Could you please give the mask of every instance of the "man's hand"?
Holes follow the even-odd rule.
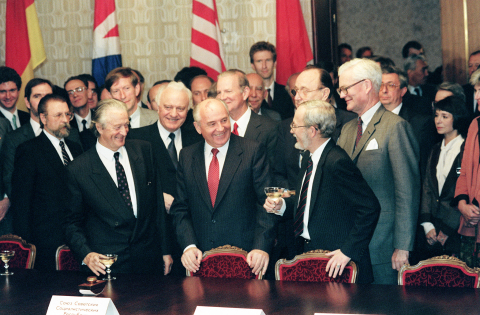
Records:
[[[10,206],[10,203],[9,198],[4,198],[4,199],[0,201],[0,222],[4,218]]]
[[[448,235],[445,234],[441,231],[438,233],[437,240],[442,246],[444,246],[447,239],[448,239]]]
[[[181,261],[184,267],[188,270],[193,273],[197,272],[199,269],[203,254],[201,250],[200,250],[196,247],[191,247],[184,252],[181,258]]]
[[[436,241],[437,243],[437,236],[436,231],[435,229],[431,229],[426,235],[426,238],[429,245],[433,245]]]
[[[351,259],[347,256],[342,253],[340,249],[336,250],[326,254],[326,256],[330,256],[331,257],[327,264],[326,268],[326,272],[329,272],[328,276],[331,277],[336,278],[337,274],[338,276],[342,275],[344,269]]]
[[[174,199],[174,197],[169,194],[165,193],[163,193],[164,200],[166,212],[169,214],[170,214],[170,209]]]
[[[263,275],[265,275],[268,266],[269,260],[269,254],[264,251],[256,249],[254,249],[248,253],[246,261],[250,268],[252,268],[252,273],[256,274],[254,275],[259,275],[260,272]]]
[[[275,213],[279,211],[281,208],[283,204],[283,199],[281,199],[281,198],[276,201],[275,201],[269,197],[267,197],[265,201],[264,208],[267,212],[271,213]]]
[[[171,256],[172,255],[163,255],[164,267],[164,275],[166,275],[170,273],[172,268],[173,260]]]
[[[98,276],[101,274],[105,275],[106,273],[105,271],[106,267],[100,262],[99,258],[102,257],[107,258],[107,257],[101,254],[95,252],[91,252],[84,258],[83,262],[90,268],[90,270]]]
[[[397,249],[396,248],[392,256],[392,269],[396,269],[398,272],[404,264],[408,264],[409,262],[408,257],[409,259],[409,251]]]
[[[471,225],[477,225],[480,220],[480,209],[476,206],[472,204],[467,204],[465,200],[461,200],[458,205],[458,208],[467,223]]]

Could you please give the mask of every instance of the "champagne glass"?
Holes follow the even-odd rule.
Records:
[[[14,257],[15,251],[11,250],[4,250],[0,251],[0,257],[3,262],[4,262],[5,272],[0,274],[1,275],[13,275],[13,272],[9,272],[8,269],[9,265],[8,264],[9,260]]]
[[[117,279],[115,277],[111,277],[111,268],[110,270],[111,265],[117,261],[118,255],[114,254],[105,254],[104,257],[100,256],[99,259],[101,263],[105,265],[107,274],[107,277],[106,277],[101,280],[113,280]]]
[[[276,187],[267,187],[263,189],[265,190],[264,191],[267,196],[268,197],[272,199],[275,203],[277,202],[279,198],[281,198],[285,190],[284,188]]]

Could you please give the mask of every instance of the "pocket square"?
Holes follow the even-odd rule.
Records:
[[[366,151],[371,150],[377,150],[378,148],[378,144],[376,140],[377,139],[372,139],[368,144],[366,150]]]

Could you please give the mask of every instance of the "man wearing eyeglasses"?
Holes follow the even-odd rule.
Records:
[[[373,61],[364,59],[354,59],[341,66],[339,70],[339,96],[346,100],[347,110],[355,112],[360,118],[348,122],[343,128],[337,144],[343,148],[355,163],[380,202],[381,208],[380,218],[369,246],[374,274],[374,283],[381,284],[396,284],[398,272],[402,265],[409,262],[409,251],[413,250],[420,195],[419,149],[414,133],[410,125],[402,118],[386,110],[380,102],[379,92],[382,81],[382,73],[379,65]]]
[[[59,95],[49,94],[42,98],[38,106],[38,113],[43,130],[39,136],[19,145],[15,154],[15,165],[12,176],[11,210],[13,221],[13,233],[21,237],[28,242],[35,244],[37,250],[35,262],[35,269],[44,270],[55,270],[55,255],[57,247],[66,243],[63,231],[63,213],[66,208],[69,194],[67,186],[67,178],[66,165],[83,152],[80,145],[67,139],[71,128],[70,123],[73,115],[66,99]]]

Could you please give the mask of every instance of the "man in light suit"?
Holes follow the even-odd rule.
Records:
[[[227,244],[239,247],[248,252],[247,262],[255,274],[265,274],[268,264],[270,251],[273,245],[275,217],[265,212],[262,207],[265,199],[264,188],[271,185],[265,154],[264,146],[260,143],[231,134],[228,107],[222,101],[215,99],[207,99],[194,108],[195,127],[205,140],[183,149],[180,154],[180,159],[177,171],[177,196],[172,205],[172,209],[175,219],[178,240],[181,247],[185,249],[181,260],[185,268],[192,272],[198,271],[202,258],[202,252]]]
[[[281,121],[282,119],[280,115],[277,111],[272,110],[262,106],[264,100],[267,95],[262,77],[255,73],[250,73],[246,75],[250,87],[250,91],[248,99],[248,104],[251,110],[260,115],[264,115],[270,118],[275,121]]]
[[[153,124],[159,119],[156,111],[144,108],[138,105],[137,98],[140,94],[141,88],[139,80],[133,69],[126,67],[120,67],[111,71],[107,76],[105,80],[105,86],[113,98],[124,102],[127,106],[128,112],[130,119],[130,128],[137,128],[147,126]]]
[[[398,271],[402,265],[408,263],[409,253],[413,248],[419,205],[420,190],[419,157],[419,148],[412,128],[404,119],[386,110],[379,101],[379,91],[382,80],[382,73],[379,65],[373,61],[364,59],[355,59],[341,66],[339,70],[339,94],[347,102],[347,110],[357,113],[360,119],[348,122],[343,128],[338,143],[350,156],[357,166],[380,202],[381,210],[379,221],[369,247],[372,261],[375,283],[384,284],[396,284]]]
[[[275,145],[277,140],[276,131],[276,122],[267,117],[254,113],[248,106],[247,100],[249,96],[250,90],[249,83],[244,73],[238,70],[229,70],[219,74],[216,88],[217,90],[217,98],[223,101],[227,104],[230,115],[230,121],[233,134],[263,143],[267,150],[267,158],[270,163],[274,163],[275,159],[274,153]]]
[[[39,136],[19,145],[16,151],[14,169],[12,177],[11,208],[13,223],[13,233],[36,246],[35,269],[44,270],[55,270],[55,255],[57,247],[66,243],[62,226],[64,210],[68,204],[69,196],[67,185],[67,176],[66,165],[83,152],[80,144],[65,139],[69,134],[71,128],[69,123],[73,117],[72,108],[67,104],[67,100],[61,96],[50,94],[42,98],[38,106],[38,112],[43,130]]]
[[[295,145],[298,149],[306,150],[302,162],[302,167],[297,178],[296,190],[298,194],[285,200],[281,199],[277,202],[270,198],[265,201],[264,208],[269,212],[286,217],[291,217],[295,235],[297,254],[301,254],[310,250],[321,249],[333,251],[327,255],[331,257],[327,265],[327,271],[329,275],[335,277],[342,274],[346,265],[352,259],[359,267],[358,283],[369,283],[373,282],[373,277],[368,246],[375,229],[380,211],[380,204],[358,169],[344,150],[337,146],[331,138],[335,129],[335,109],[325,101],[315,100],[302,103],[297,109],[291,127],[291,131],[297,141]]]
[[[105,274],[105,266],[99,261],[103,254],[118,254],[118,260],[111,268],[113,272],[125,272],[158,273],[163,259],[165,264],[164,274],[168,274],[171,268],[172,260],[165,228],[165,210],[160,179],[156,171],[150,143],[138,140],[125,140],[129,127],[129,119],[126,105],[118,100],[110,99],[101,101],[95,113],[93,121],[98,140],[96,145],[73,161],[68,168],[68,183],[72,197],[66,210],[64,225],[67,243],[79,260],[98,276],[100,273]]]

